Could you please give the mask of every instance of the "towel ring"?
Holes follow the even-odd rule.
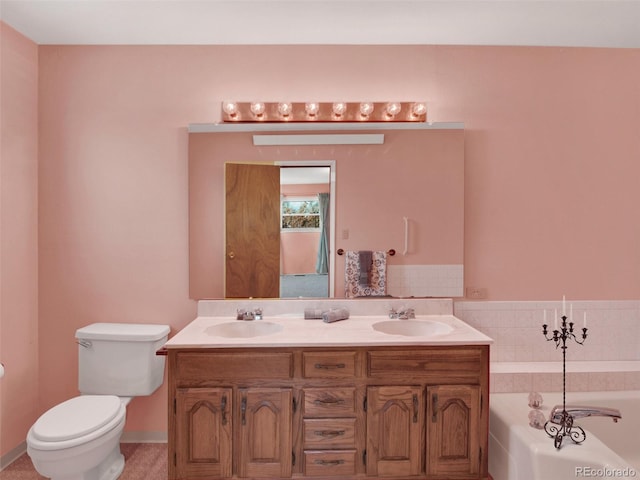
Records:
[[[386,253],[391,256],[394,256],[396,253],[395,249],[391,249],[386,252]],[[337,250],[337,254],[339,255],[343,255],[345,253],[344,249],[341,248]]]

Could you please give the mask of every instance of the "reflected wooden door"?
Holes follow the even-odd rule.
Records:
[[[226,163],[225,168],[226,202],[226,226],[225,297],[230,298],[279,298],[280,262],[280,167],[275,165]]]

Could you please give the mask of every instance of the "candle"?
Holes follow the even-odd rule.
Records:
[[[546,310],[547,309],[543,310],[543,324],[546,325],[547,323],[547,317]]]
[[[572,303],[570,305],[570,309],[569,320],[571,323],[573,315],[573,310]]]
[[[587,329],[587,318],[586,311],[584,312],[583,321],[583,328]]]
[[[558,329],[558,322],[557,313],[557,309],[555,309],[554,312],[554,330],[557,331]]]
[[[563,294],[562,303],[562,316],[565,316],[566,312],[565,307],[565,297]]]

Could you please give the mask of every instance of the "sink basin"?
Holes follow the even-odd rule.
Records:
[[[447,324],[441,322],[428,320],[389,320],[378,322],[372,325],[373,329],[382,333],[391,335],[414,336],[431,336],[447,334],[453,331],[453,327]]]
[[[209,335],[230,338],[250,338],[269,335],[283,331],[283,326],[278,324],[262,321],[233,321],[212,326],[205,328],[205,333]]]

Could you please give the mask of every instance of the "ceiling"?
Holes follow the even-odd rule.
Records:
[[[0,0],[0,19],[39,44],[219,44],[356,44],[505,45],[640,48],[640,0],[405,0],[106,0]]]

